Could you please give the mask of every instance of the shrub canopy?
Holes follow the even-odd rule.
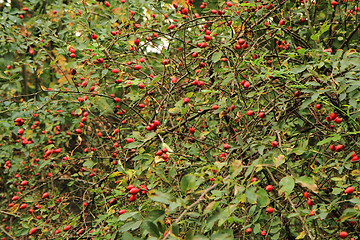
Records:
[[[360,180],[359,159],[360,110],[359,2],[350,0],[332,1],[266,0],[234,1],[187,1],[125,0],[99,1],[14,0],[0,3],[0,164],[0,214],[3,219],[0,229],[2,239],[287,239],[358,239],[358,224],[360,201],[357,194]]]

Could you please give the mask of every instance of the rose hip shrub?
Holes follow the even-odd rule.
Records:
[[[360,175],[359,162],[360,107],[359,2],[350,0],[332,1],[285,0],[213,1],[206,2],[196,1],[117,0],[105,1],[53,1],[13,0],[0,2],[0,165],[0,192],[1,239],[333,239],[359,239],[360,200],[358,196]]]

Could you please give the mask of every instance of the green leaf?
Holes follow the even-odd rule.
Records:
[[[289,195],[292,191],[294,189],[295,183],[294,179],[290,176],[288,176],[283,178],[282,178],[280,182],[279,181],[280,190],[280,194],[284,193],[285,192],[288,197]]]
[[[165,212],[166,211],[159,209],[156,209],[152,210],[148,213],[146,218],[148,218],[146,219],[152,221],[156,221],[158,220],[162,221],[165,215],[164,216]]]
[[[256,204],[257,203],[257,199],[258,197],[256,193],[256,188],[254,187],[250,187],[252,188],[247,189],[245,193],[247,201],[252,204]]]
[[[301,48],[296,51],[301,55],[303,55],[304,54],[306,50],[303,48]]]
[[[194,239],[199,240],[209,240],[206,236],[197,234],[198,235],[195,235]]]
[[[356,205],[360,205],[360,199],[357,197],[355,197],[349,200],[349,201],[354,204]],[[343,193],[343,190],[342,191]]]
[[[229,239],[227,240],[232,240],[234,239],[233,232],[233,231],[229,229],[227,230],[221,230],[217,232],[216,232],[212,235],[211,236],[211,240],[224,240]]]
[[[288,213],[288,218],[296,217],[300,215],[300,213],[290,213],[289,215]]]
[[[303,110],[307,108],[308,106],[312,101],[312,99],[311,98],[307,98],[302,104],[300,107],[300,110]]]
[[[341,139],[341,135],[336,134],[336,135],[333,136],[328,138],[324,139],[316,144],[318,145],[318,146],[326,144],[326,143],[339,141]]]
[[[101,74],[101,78],[102,78],[108,73],[108,69],[103,69],[105,70],[102,70]]]
[[[257,192],[258,198],[258,204],[261,208],[262,207],[266,206],[270,204],[270,199],[269,199],[267,191],[262,188],[259,188]]]
[[[348,57],[350,63],[354,65],[360,66],[360,58],[358,57]]]
[[[148,221],[146,221],[144,222],[142,227],[148,231],[151,235],[152,236],[157,237],[157,239],[160,235],[158,227],[152,222]]]
[[[74,113],[74,114],[79,115],[83,114],[82,113],[82,109],[78,108],[80,109],[76,109]]]
[[[261,227],[259,223],[257,223],[254,228],[253,230],[254,234],[256,234],[260,233],[261,229]]]
[[[134,238],[131,233],[125,232],[122,234],[122,240],[133,240]]]
[[[344,190],[340,188],[333,188],[332,194],[337,195],[343,192]]]
[[[159,75],[157,76],[151,81],[150,86],[152,86],[158,82],[159,82],[162,77],[162,75]]]
[[[83,166],[89,169],[92,169],[95,164],[94,162],[90,160],[86,160],[83,164]]]
[[[228,84],[228,83],[234,79],[234,74],[232,73],[228,73],[230,74],[227,74],[226,78],[222,80],[221,85],[224,86]]]
[[[195,48],[190,51],[192,52],[197,52],[197,53],[202,51],[202,48]]]
[[[182,193],[184,194],[187,192],[185,191],[192,190],[194,187],[195,189],[195,184],[196,180],[195,176],[191,174],[187,174],[189,175],[186,175],[181,179],[180,186]]]
[[[170,108],[169,107],[168,112],[172,114],[177,114],[181,112],[181,108],[173,107],[175,108]]]
[[[169,155],[174,152],[170,147],[169,145],[164,142],[162,144],[162,148],[166,148],[168,151],[168,155]]]
[[[126,147],[128,149],[132,149],[137,148],[143,144],[144,143],[140,142],[134,141],[134,142],[127,144]]]
[[[353,208],[349,208],[345,209],[341,217],[340,216],[340,221],[342,222],[347,220],[351,218],[356,216],[358,213],[358,211]]]
[[[257,207],[258,206],[254,205],[253,206],[252,205],[248,211],[248,215],[251,216],[254,214]]]
[[[264,145],[260,145],[258,148],[258,151],[260,155],[263,155],[264,154],[265,146]]]
[[[145,136],[144,142],[145,141],[149,141],[147,140],[151,139],[156,136],[156,132],[149,132],[151,133],[147,133]]]
[[[220,60],[222,56],[222,52],[220,51],[221,52],[217,52],[213,54],[211,59],[214,63],[219,61]]]
[[[132,217],[140,212],[136,212],[136,211],[134,212],[127,212],[119,216],[118,221],[124,221],[131,217]]]
[[[303,66],[299,66],[294,68],[290,70],[291,73],[296,74],[300,73],[306,70],[307,68],[307,66],[305,65],[301,65]]]
[[[322,220],[323,220],[327,217],[328,213],[327,212],[321,213],[316,216],[321,219]]]
[[[129,222],[120,227],[119,231],[121,232],[125,232],[130,230],[134,230],[138,228],[139,228],[142,223],[142,221],[133,221]]]
[[[313,101],[318,100],[316,99],[320,96],[320,92],[318,92],[314,93],[311,97],[312,102]]]
[[[168,205],[171,204],[172,200],[171,202],[171,196],[165,193],[163,193],[159,191],[155,191],[154,195],[152,195],[151,194],[150,199],[157,202],[163,203]]]
[[[177,236],[179,236],[179,227],[177,223],[174,223],[172,226],[172,233]]]

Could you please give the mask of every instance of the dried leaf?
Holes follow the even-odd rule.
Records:
[[[311,177],[303,176],[301,177],[296,179],[296,182],[299,183],[302,187],[307,188],[314,192],[314,193],[318,193],[319,191],[317,185],[316,185]]]

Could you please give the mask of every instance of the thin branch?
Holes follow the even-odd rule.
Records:
[[[18,218],[21,216],[11,213],[0,210],[0,213],[7,215],[14,216],[14,217],[18,217]]]
[[[178,223],[182,218],[189,210],[195,206],[200,203],[200,202],[207,193],[216,187],[217,187],[218,184],[213,184],[213,185],[206,189],[204,191],[197,200],[185,209],[175,221],[175,223]],[[169,230],[165,236],[164,236],[162,240],[164,240],[171,234],[171,230]],[[227,180],[230,176],[229,174],[228,176],[223,179],[223,180]]]
[[[291,197],[287,197],[287,199],[289,202],[291,206],[295,213],[298,213],[298,217],[301,221],[304,227],[307,234],[311,240],[315,240],[306,224],[304,219],[301,216],[297,210],[294,204],[290,198]],[[264,168],[268,171],[267,172],[271,178],[273,182],[277,185],[279,185],[277,181],[275,179],[271,172],[268,168]]]
[[[339,48],[339,49],[343,49],[343,47],[347,44],[358,29],[360,29],[360,23],[350,34],[342,44]]]
[[[11,239],[16,240],[16,238],[10,235],[4,228],[0,227],[1,231],[3,231],[6,235],[10,237]]]

